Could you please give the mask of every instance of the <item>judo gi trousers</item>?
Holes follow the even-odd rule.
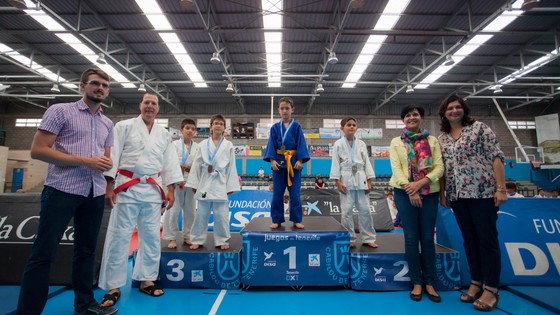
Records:
[[[363,244],[364,243],[372,243],[376,241],[376,232],[373,225],[373,220],[369,208],[369,197],[364,190],[348,190],[346,194],[340,194],[341,214],[341,225],[349,231],[351,238],[350,237],[351,242],[355,242],[357,238],[354,228],[353,212],[352,211],[353,206],[357,207],[359,218],[359,229]]]
[[[213,229],[214,241],[214,246],[229,245],[230,236],[229,225],[229,201],[206,201],[198,200],[198,207],[195,214],[194,223],[191,230],[191,244],[204,245],[207,239],[209,218],[211,213],[213,212],[214,218],[214,225]]]
[[[194,193],[190,187],[185,187],[182,190],[178,188],[175,189],[175,202],[173,206],[164,213],[163,230],[163,240],[178,240],[182,237],[179,235],[178,220],[180,211],[182,211],[182,236],[183,240],[190,241],[190,232],[194,222],[195,210],[195,204]]]
[[[136,226],[138,227],[139,246],[131,279],[139,281],[154,281],[158,279],[159,267],[161,252],[160,233],[161,203],[147,203],[116,203],[111,213],[104,248],[99,281],[99,287],[105,290],[123,287],[126,283],[127,277],[127,263],[131,236]]]
[[[281,223],[285,222],[284,211],[284,193],[287,187],[288,188],[290,199],[290,211],[289,220],[295,223],[302,222],[302,211],[300,191],[301,189],[301,170],[294,170],[294,176],[292,179],[292,186],[288,187],[287,178],[287,172],[286,168],[280,168],[279,171],[274,171],[273,180],[273,196],[271,206],[271,218],[273,223]]]

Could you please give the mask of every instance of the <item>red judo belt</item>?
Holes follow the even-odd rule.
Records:
[[[153,185],[157,187],[160,192],[163,201],[165,201],[166,197],[165,193],[162,188],[157,182],[156,180],[150,177],[145,176],[134,178],[133,179],[134,173],[127,170],[119,169],[117,173],[132,179],[120,185],[114,189],[114,193],[117,194],[122,191],[130,187],[140,183],[148,183]],[[160,173],[157,174],[160,176]]]

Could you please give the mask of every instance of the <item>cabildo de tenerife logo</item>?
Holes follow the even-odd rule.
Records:
[[[436,255],[436,276],[439,281],[445,288],[452,289],[456,288],[460,283],[460,261],[459,263],[460,254],[455,252],[456,253],[450,253],[440,254]]]
[[[367,254],[355,253],[350,261],[350,269],[351,275],[350,273],[351,281],[352,285],[359,285],[363,283],[367,279],[368,275],[368,265],[367,263],[369,255]]]
[[[325,264],[329,276],[336,282],[343,284],[348,283],[349,273],[349,255],[350,245],[348,232],[340,232],[342,233],[337,233],[332,245],[325,248]]]
[[[208,264],[209,270],[209,276],[212,282],[224,289],[237,289],[240,285],[240,258],[238,253],[228,252],[221,252],[217,253],[213,252],[209,254],[209,260]]]
[[[251,246],[251,241],[244,238],[243,242],[242,249],[241,253],[243,256],[241,260],[242,264],[242,278],[246,281],[253,278],[258,268],[257,264],[259,259],[259,246]],[[267,252],[270,256],[268,260],[272,259],[274,255]],[[267,256],[265,254],[265,262],[267,261],[266,258]]]

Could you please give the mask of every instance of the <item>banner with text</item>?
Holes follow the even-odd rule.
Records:
[[[507,203],[499,208],[497,224],[501,251],[502,269],[500,285],[560,285],[560,200],[556,199],[515,198],[509,199]],[[463,285],[468,285],[470,277],[463,247],[463,240],[453,214],[451,210],[440,207],[438,215],[437,228],[437,242],[461,252],[461,276]]]

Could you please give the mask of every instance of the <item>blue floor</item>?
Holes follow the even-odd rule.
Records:
[[[262,288],[253,287],[246,291],[239,290],[167,289],[165,295],[158,298],[150,297],[130,287],[130,281],[127,287],[122,289],[122,296],[117,305],[120,315],[158,314],[182,314],[197,315],[201,314],[236,315],[240,314],[247,315],[303,315],[353,314],[374,313],[376,309],[384,313],[393,315],[406,314],[481,314],[470,304],[459,302],[460,291],[440,292],[443,301],[437,305],[425,297],[419,302],[414,302],[408,298],[408,292],[363,292],[334,288],[305,288],[298,292],[285,288],[276,288],[272,287]],[[533,287],[516,287],[517,290],[502,289],[499,307],[492,314],[535,314],[544,315],[557,313],[533,303],[530,298],[523,297],[518,291],[534,294],[540,289]],[[50,290],[55,293],[47,302],[43,315],[67,315],[73,312],[73,291],[58,287],[54,287]],[[9,314],[15,310],[19,286],[0,286],[0,314]],[[100,300],[105,292],[101,290],[95,290],[96,300]],[[129,276],[131,273],[132,264],[129,264]],[[560,288],[552,287],[557,293]]]

